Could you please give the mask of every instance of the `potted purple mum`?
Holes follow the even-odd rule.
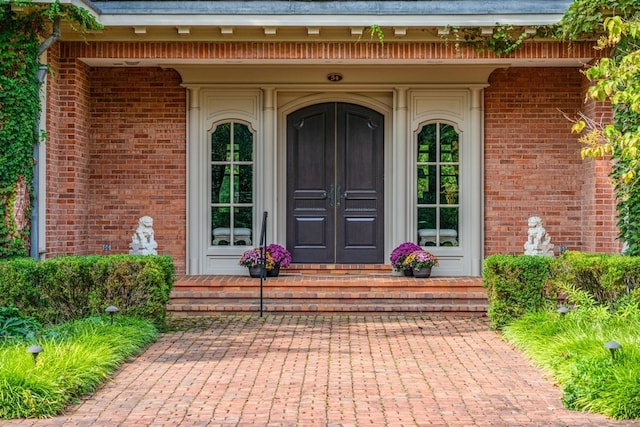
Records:
[[[280,266],[285,268],[289,266],[292,260],[290,252],[285,248],[278,244],[273,243],[266,246],[267,253],[269,253],[272,259],[274,264],[272,269],[267,271],[267,275],[274,277],[279,276]]]
[[[438,265],[438,261],[437,257],[429,252],[422,249],[420,249],[413,252],[406,257],[403,262],[405,269],[412,269],[414,277],[430,277],[431,273],[431,268]]]
[[[412,242],[404,242],[395,248],[392,252],[390,256],[390,261],[392,266],[396,271],[400,271],[404,272],[404,274],[409,276],[412,275],[412,270],[404,265],[404,261],[410,254],[414,252],[422,249],[419,245]]]
[[[290,265],[292,259],[289,251],[281,245],[275,244],[270,244],[266,246],[264,264],[265,262],[266,275],[270,277],[276,277],[279,275],[280,267],[286,267]],[[251,277],[260,277],[260,270],[262,259],[262,253],[261,248],[257,247],[244,252],[239,261],[239,264],[248,268]]]

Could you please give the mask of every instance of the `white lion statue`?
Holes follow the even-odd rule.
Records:
[[[536,216],[528,218],[528,237],[527,241],[524,245],[525,255],[531,255],[554,256],[554,252],[553,251],[554,245],[550,243],[551,239],[545,229],[541,218]]]
[[[132,238],[132,243],[130,244],[130,248],[129,254],[134,255],[157,255],[157,243],[154,238],[153,219],[149,216],[144,216],[139,219],[138,226]]]

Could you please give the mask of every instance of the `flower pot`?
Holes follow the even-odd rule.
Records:
[[[269,270],[267,270],[267,277],[277,277],[279,276],[280,266],[279,264],[276,264],[273,269]]]
[[[413,269],[413,273],[414,277],[421,278],[426,278],[430,277],[431,273],[431,267],[424,267],[420,268],[415,268]]]
[[[404,276],[410,277],[414,275],[413,270],[414,269],[408,268],[403,270]]]
[[[261,276],[262,267],[259,265],[256,266],[248,267],[250,277],[255,278],[260,278]]]

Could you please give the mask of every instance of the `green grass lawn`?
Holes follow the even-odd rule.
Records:
[[[576,309],[563,316],[555,311],[531,313],[507,326],[503,332],[506,339],[521,349],[538,365],[554,376],[564,393],[563,402],[567,408],[604,414],[615,419],[640,419],[640,311],[636,303],[622,305],[615,311],[602,306]],[[621,349],[615,352],[615,357],[604,347],[605,343],[613,340],[621,344]]]
[[[150,321],[117,315],[112,325],[107,317],[96,317],[79,320],[42,331],[39,339],[32,341],[21,339],[12,339],[0,341],[0,419],[47,417],[60,413],[68,404],[74,402],[77,398],[98,388],[124,361],[140,352],[145,347],[156,339],[158,332]],[[31,344],[37,344],[45,350],[35,360],[26,350]]]

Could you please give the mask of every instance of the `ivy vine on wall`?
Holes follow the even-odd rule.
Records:
[[[42,4],[24,0],[11,0],[0,3],[0,258],[26,256],[29,246],[29,238],[33,175],[33,147],[38,139],[36,121],[40,113],[38,70],[40,66],[39,56],[59,38],[61,21],[68,22],[80,31],[84,31],[103,28],[89,11],[73,5],[61,4],[59,0]]]
[[[536,27],[535,32],[529,33],[512,25],[497,24],[491,30],[491,34],[483,34],[482,28],[478,27],[462,27],[454,26],[446,27],[446,31],[441,36],[446,43],[454,42],[456,49],[467,47],[475,48],[477,52],[488,51],[498,55],[508,55],[514,52],[520,48],[525,40],[532,38],[538,33],[548,35],[548,30],[544,27]]]
[[[1,28],[0,33],[0,257],[20,256],[25,254],[28,246],[31,187],[33,176],[33,146],[37,138],[35,124],[40,109],[38,90],[39,86],[36,75],[39,66],[38,57],[39,46],[38,29],[42,24],[37,20],[18,16],[7,4],[1,6],[0,13]]]

